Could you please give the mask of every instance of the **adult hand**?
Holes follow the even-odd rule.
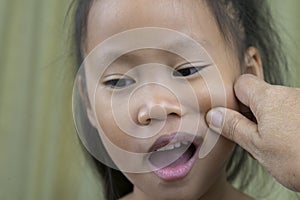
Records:
[[[237,81],[234,88],[237,98],[245,105],[249,107],[255,117],[257,122],[253,122],[238,112],[228,109],[219,107],[211,109],[206,116],[210,129],[237,143],[248,152],[266,168],[275,179],[289,189],[296,191],[300,191],[300,89],[271,85],[251,75],[243,75]]]

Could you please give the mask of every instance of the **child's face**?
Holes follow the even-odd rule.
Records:
[[[99,82],[96,92],[95,112],[97,116],[92,118],[93,124],[98,123],[105,134],[113,144],[130,152],[148,152],[149,148],[162,136],[168,136],[178,132],[179,126],[188,126],[194,119],[199,119],[199,127],[193,131],[183,134],[178,140],[182,142],[193,142],[184,134],[196,135],[197,142],[193,144],[197,149],[189,149],[194,155],[199,148],[207,129],[205,121],[205,114],[212,106],[212,101],[219,103],[218,99],[211,100],[210,87],[205,81],[202,75],[193,72],[194,68],[189,68],[178,72],[187,73],[183,76],[174,76],[168,67],[173,68],[185,62],[183,58],[170,52],[156,49],[141,49],[127,54],[118,59],[109,67],[105,71]],[[144,0],[124,0],[120,1],[102,0],[94,3],[91,9],[88,21],[87,37],[85,42],[87,55],[101,42],[113,35],[130,29],[148,27],[157,27],[166,28],[178,31],[187,35],[200,43],[212,59],[211,61],[207,55],[194,61],[206,63],[208,69],[213,66],[218,68],[225,87],[225,93],[226,105],[216,104],[237,110],[237,104],[233,91],[233,84],[236,78],[241,73],[236,53],[224,40],[216,24],[212,15],[203,1],[195,1],[187,0],[183,1],[175,0],[150,1]],[[139,195],[147,195],[155,199],[165,198],[170,199],[191,199],[207,195],[212,191],[213,195],[222,195],[221,189],[226,183],[225,165],[231,154],[234,144],[221,137],[208,156],[203,159],[196,158],[192,163],[190,156],[181,165],[186,167],[186,163],[190,162],[192,166],[183,173],[170,169],[157,173],[124,173],[135,186],[135,192]],[[161,122],[164,124],[161,130],[147,140],[132,136],[140,134],[135,131],[135,126],[143,127],[146,132]],[[166,85],[179,88],[186,83],[192,88],[198,104],[190,103],[185,97],[185,91],[169,89]],[[132,133],[126,133],[115,120],[115,115],[122,119],[122,123],[126,125]],[[148,79],[151,83],[141,86],[138,81]],[[117,88],[114,80],[123,78],[122,75],[126,75],[126,79],[118,83]],[[118,97],[114,105],[120,105],[117,109],[112,107],[112,101],[114,97]],[[169,156],[166,150],[165,154],[161,152],[161,159]],[[87,69],[87,82],[91,75]],[[180,49],[184,44],[176,44]],[[165,84],[165,79],[171,80]],[[135,163],[143,162],[147,162],[142,160]],[[220,76],[216,72],[215,76]],[[179,95],[181,99],[177,99]]]

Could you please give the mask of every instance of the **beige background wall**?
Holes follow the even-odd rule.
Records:
[[[62,199],[66,200],[87,199],[101,199],[101,192],[99,183],[89,168],[78,144],[74,127],[72,123],[71,100],[72,81],[74,74],[69,56],[67,33],[69,25],[63,23],[69,0],[0,0],[0,200],[43,200]],[[300,87],[300,59],[298,55],[300,42],[300,16],[299,12],[300,0],[270,0],[278,19],[284,26],[292,40],[286,38],[286,43],[293,62],[295,84]]]
[[[270,4],[272,5],[272,9],[276,20],[279,27],[279,31],[281,31],[284,40],[286,45],[286,50],[289,60],[292,75],[291,76],[292,81],[294,85],[300,87],[300,30],[300,15],[299,11],[300,5],[300,0],[288,0],[284,1],[280,0],[269,0]]]

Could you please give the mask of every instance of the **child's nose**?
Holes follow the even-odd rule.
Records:
[[[160,97],[159,100],[151,100],[146,103],[139,108],[137,117],[138,119],[138,123],[141,125],[148,125],[153,121],[163,121],[167,119],[171,115],[175,117],[181,117],[183,112],[179,102],[173,97],[167,97],[167,95],[164,95],[164,97]]]
[[[142,125],[146,125],[150,124],[151,121],[155,120],[162,121],[166,120],[169,115],[173,115],[181,118],[182,112],[179,106],[175,105],[166,104],[160,105],[161,104],[157,104],[155,105],[141,108],[138,113],[138,122]]]

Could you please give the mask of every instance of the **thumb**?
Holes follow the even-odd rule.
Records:
[[[257,137],[259,137],[257,126],[255,123],[245,117],[241,114],[233,110],[221,107],[216,107],[218,108],[214,108],[207,113],[206,118],[210,129],[215,132],[222,135],[228,139],[238,144],[243,148],[253,155],[255,147],[255,143]]]

